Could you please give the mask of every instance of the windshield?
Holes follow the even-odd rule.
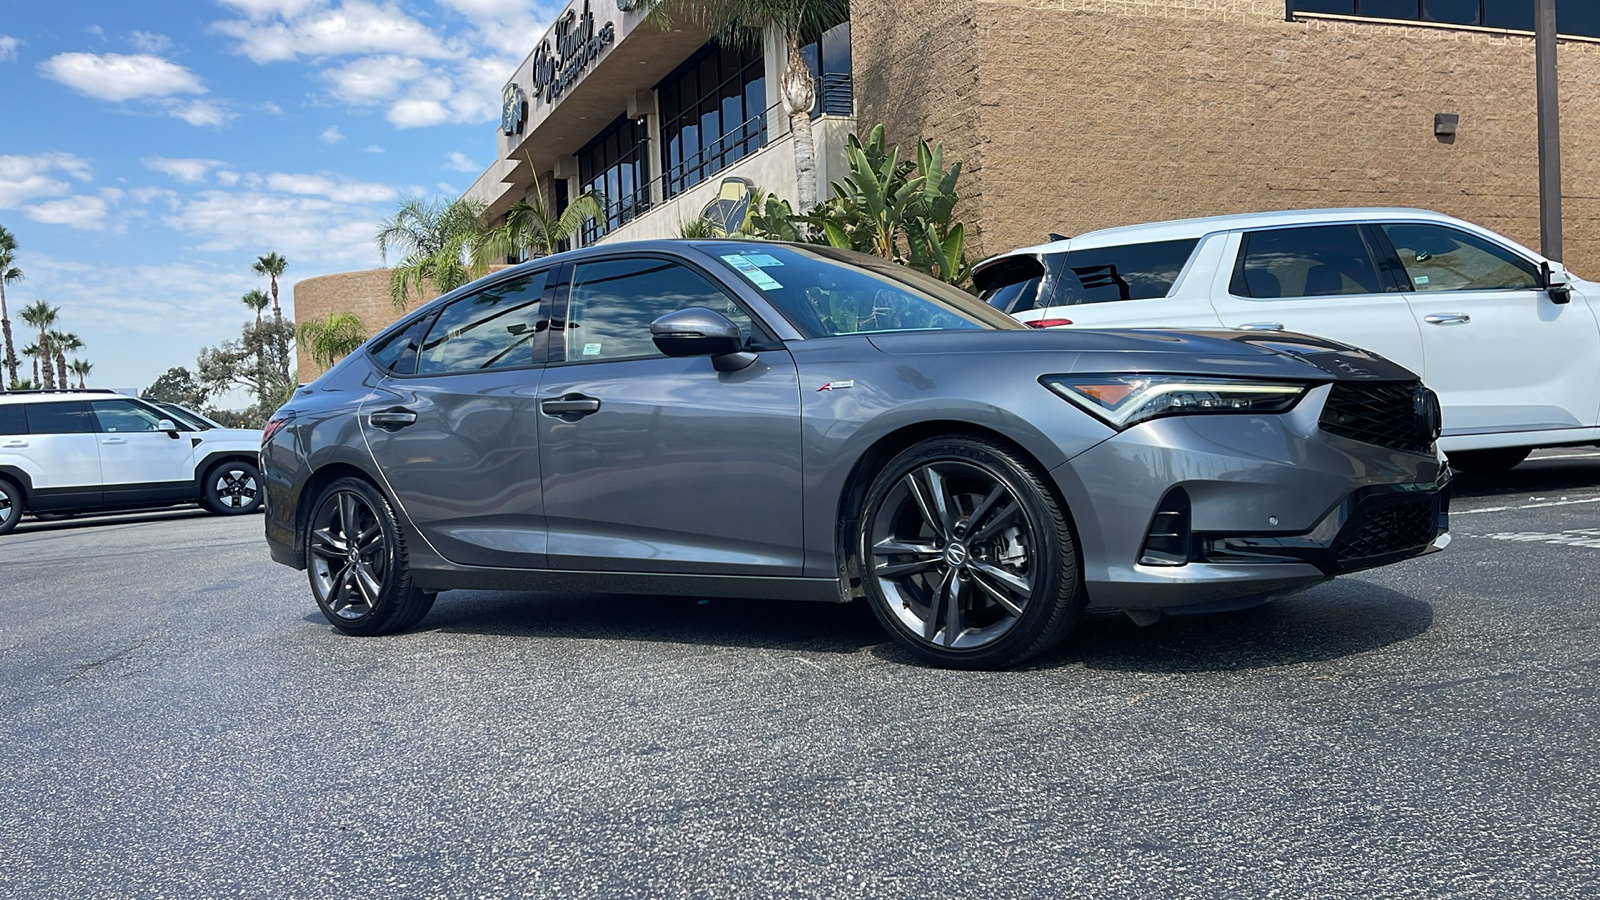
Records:
[[[810,338],[903,331],[1016,329],[1025,327],[955,287],[899,265],[859,253],[826,247],[746,241],[697,244],[737,277],[756,287],[803,336]]]
[[[165,415],[173,419],[179,424],[198,431],[210,430],[221,426],[214,422],[174,404],[160,401],[152,401]]]

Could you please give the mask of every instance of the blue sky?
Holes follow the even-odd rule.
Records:
[[[40,298],[62,309],[62,328],[81,336],[98,386],[143,387],[172,365],[191,366],[201,348],[235,336],[249,313],[238,298],[266,282],[249,271],[255,257],[275,250],[290,261],[280,293],[287,306],[295,280],[382,264],[372,239],[378,225],[407,194],[458,196],[492,160],[500,88],[559,9],[553,4],[519,0],[197,0],[193,2],[0,0],[0,221],[16,235],[24,278],[6,289],[18,345],[30,342],[15,315],[22,305]]]

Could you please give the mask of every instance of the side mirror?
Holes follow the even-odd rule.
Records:
[[[1573,278],[1570,272],[1561,264],[1545,261],[1542,266],[1543,277],[1545,286],[1553,303],[1560,304],[1570,303],[1571,297]]]
[[[165,418],[158,421],[157,426],[157,430],[166,432],[171,438],[175,439],[179,438],[179,433],[177,425],[171,420]]]
[[[691,307],[662,316],[651,323],[650,329],[653,341],[661,352],[671,357],[710,356],[717,371],[737,371],[748,366],[756,360],[756,354],[743,350],[743,338],[738,326],[719,313],[702,307]]]

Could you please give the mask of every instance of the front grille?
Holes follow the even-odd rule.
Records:
[[[1433,393],[1419,383],[1413,382],[1338,382],[1333,385],[1321,416],[1320,426],[1326,432],[1365,443],[1408,452],[1428,453],[1438,435],[1439,421],[1437,401]]]
[[[1356,505],[1351,517],[1340,531],[1332,546],[1335,557],[1341,563],[1416,551],[1432,543],[1437,536],[1440,522],[1441,496],[1436,494],[1401,498],[1367,498]]]

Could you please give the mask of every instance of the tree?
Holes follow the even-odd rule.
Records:
[[[262,320],[262,312],[272,301],[268,294],[258,289],[253,289],[242,296],[241,302],[255,313],[255,322],[259,326]]]
[[[263,320],[259,327],[247,322],[242,326],[240,338],[203,350],[197,361],[197,374],[199,382],[209,393],[216,394],[237,388],[249,391],[256,399],[256,403],[245,415],[254,424],[248,427],[259,427],[281,404],[283,399],[295,386],[294,381],[273,367],[261,364],[278,346],[293,343],[293,326],[281,320]]]
[[[86,388],[86,379],[93,368],[93,364],[81,359],[74,359],[70,364],[69,368],[72,373],[78,376],[80,390]]]
[[[84,345],[80,338],[74,333],[65,333],[53,330],[50,335],[52,350],[54,354],[58,384],[62,388],[70,387],[66,354],[82,349]]]
[[[144,397],[173,403],[192,409],[200,409],[210,397],[210,391],[196,378],[195,374],[185,367],[180,366],[170,368],[140,394]]]
[[[58,319],[59,308],[50,306],[43,300],[27,305],[21,313],[23,321],[39,330],[39,337],[37,345],[38,356],[43,362],[43,385],[46,390],[55,388],[55,374],[52,366],[53,358],[48,332]]]
[[[325,369],[361,346],[368,339],[364,323],[352,312],[331,313],[323,319],[312,319],[300,323],[297,329],[297,340],[300,351],[309,355],[315,363]]]
[[[763,31],[769,27],[781,30],[786,42],[786,64],[781,76],[784,106],[790,120],[793,137],[799,211],[802,215],[810,211],[818,201],[815,143],[810,114],[815,101],[814,79],[801,53],[801,38],[817,35],[849,17],[849,0],[651,0],[648,10],[659,24],[668,25],[673,15],[682,14],[692,22],[716,34],[724,42],[760,43]]]
[[[484,231],[483,213],[486,207],[482,202],[463,198],[452,201],[411,197],[401,202],[394,216],[382,223],[375,239],[386,266],[392,253],[401,257],[391,273],[390,286],[391,299],[397,309],[405,310],[413,285],[420,294],[429,286],[442,294],[467,283],[474,276],[468,262],[473,256],[472,250]]]
[[[8,373],[8,382],[14,390],[17,386],[19,361],[16,355],[13,339],[11,324],[5,298],[5,286],[24,278],[23,271],[14,264],[17,247],[14,236],[4,226],[0,226],[0,331],[3,331],[3,347],[0,347],[0,357]]]
[[[268,276],[270,280],[270,291],[274,317],[281,319],[281,309],[279,303],[279,296],[278,279],[287,268],[287,260],[274,251],[264,256],[258,257],[257,262],[252,265],[252,269],[255,273]]]
[[[42,352],[37,344],[30,344],[22,349],[21,354],[32,359],[32,379],[26,381],[30,389],[37,390],[40,383],[39,366],[38,360]],[[13,389],[23,389],[18,386]]]
[[[589,191],[571,200],[566,209],[558,213],[547,202],[540,182],[535,175],[531,201],[525,200],[517,201],[508,211],[505,222],[484,232],[473,248],[473,259],[480,274],[488,265],[525,252],[530,259],[559,253],[561,244],[571,241],[588,221],[599,219],[605,213],[606,197],[597,191]]]

